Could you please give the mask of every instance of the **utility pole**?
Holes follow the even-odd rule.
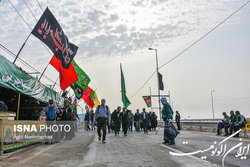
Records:
[[[214,115],[214,107],[213,94],[215,91],[216,90],[211,90],[211,98],[212,108],[213,120],[215,118]]]
[[[156,54],[156,65],[157,77],[158,83],[157,81],[158,85],[158,97],[159,107],[160,121],[161,119],[161,107],[160,94],[160,90],[159,85],[160,87],[159,82],[159,75],[158,68],[159,70],[158,65],[158,60],[157,49],[149,48],[147,49],[151,50],[155,50]]]

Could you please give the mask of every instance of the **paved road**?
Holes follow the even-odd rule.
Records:
[[[212,152],[215,148],[219,148],[216,150],[220,150],[220,147],[217,147],[219,143],[225,139],[227,138],[223,136],[217,136],[214,133],[190,131],[181,131],[181,133],[178,137],[177,139],[177,143],[175,147],[177,149],[180,151],[187,153],[188,152],[193,152],[199,150],[203,150],[208,148],[212,145],[216,146],[210,151],[205,152],[203,153],[197,154],[194,156],[201,158],[202,156],[206,156],[207,157],[206,161],[207,161],[217,164],[221,166],[222,164],[222,156],[211,156]],[[241,167],[249,167],[250,165],[250,151],[247,155],[247,159],[243,160],[234,156],[238,153],[237,152],[239,147],[232,151],[226,156],[225,161],[225,166],[230,167],[238,166]],[[250,145],[250,139],[248,138],[244,138],[240,141],[241,138],[230,138],[224,142],[224,145],[227,145],[226,153],[227,152],[232,148],[241,142],[243,147],[244,146]],[[184,143],[188,141],[188,144]],[[216,142],[216,144],[213,143]]]
[[[6,154],[2,157],[0,157],[0,166],[2,167],[11,166],[9,167],[16,166],[35,167],[44,166],[53,167],[79,166],[77,167],[86,166],[104,167],[107,166],[127,166],[139,166],[143,167],[147,166],[158,167],[170,167],[175,166],[195,167],[199,167],[221,166],[221,157],[211,157],[207,154],[205,154],[208,158],[203,161],[200,157],[205,155],[199,154],[195,156],[189,156],[181,157],[170,155],[168,151],[179,152],[192,152],[201,149],[208,148],[215,140],[219,141],[225,138],[213,135],[215,134],[183,131],[178,137],[176,145],[171,147],[161,144],[162,138],[162,132],[161,130],[157,136],[153,133],[145,134],[131,133],[127,136],[115,136],[111,134],[107,136],[107,143],[105,144],[97,141],[97,136],[95,132],[86,132],[82,130],[78,132],[78,133],[76,138],[70,141],[66,141],[53,145],[45,145],[43,144],[26,148],[14,154]],[[233,157],[234,156],[231,152],[226,161],[226,166],[248,166],[250,165],[249,159],[242,161]],[[237,139],[232,139],[231,144],[239,143]],[[183,144],[183,142],[188,141],[188,144]]]

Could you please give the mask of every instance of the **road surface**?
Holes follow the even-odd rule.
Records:
[[[125,167],[129,166],[154,167],[212,167],[221,166],[222,157],[213,157],[206,153],[193,156],[184,156],[182,157],[170,155],[170,151],[179,153],[196,151],[200,149],[206,149],[215,141],[220,141],[224,139],[224,137],[219,137],[211,133],[206,133],[186,131],[182,131],[178,137],[175,146],[170,146],[161,144],[163,131],[161,129],[158,135],[155,135],[153,131],[148,134],[138,133],[129,133],[128,136],[114,136],[114,134],[107,134],[107,144],[97,141],[97,137],[96,132],[86,132],[81,130],[77,132],[77,137],[70,141],[65,140],[60,143],[52,145],[47,145],[41,144],[29,147],[13,153],[8,153],[1,157],[0,158],[0,166],[3,167],[9,166],[26,167],[66,167],[71,166],[86,167],[90,166],[99,167],[114,166]],[[227,156],[225,166],[234,166],[249,167],[250,162],[249,159],[244,160],[236,159],[233,153],[231,153]],[[229,145],[232,146],[238,143],[238,139],[230,139]],[[201,159],[202,156],[207,156],[206,160]],[[249,140],[243,140],[244,142],[249,143]]]

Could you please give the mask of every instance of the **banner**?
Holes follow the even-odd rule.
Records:
[[[13,90],[32,97],[40,101],[47,103],[50,99],[54,99],[56,103],[59,107],[63,105],[63,101],[61,97],[61,96],[51,89],[42,84],[34,78],[32,76],[28,75],[20,69],[5,58],[2,56],[0,56],[0,86],[2,86]]]
[[[152,103],[151,102],[151,96],[142,96],[147,106],[147,107],[151,107]]]
[[[81,87],[74,83],[71,86],[71,87],[73,90],[77,99],[80,100],[82,98],[90,108],[93,108],[95,105],[94,99],[92,98],[95,98],[95,94],[93,90],[89,87],[88,86],[86,90],[85,90],[81,88]],[[96,97],[97,99],[97,96]]]
[[[78,47],[73,44],[69,42],[67,37],[64,33],[60,25],[48,8],[46,8],[46,9],[41,17],[35,26],[32,31],[32,34],[38,38],[49,47],[54,54],[57,58],[59,60],[62,62],[62,67],[66,69],[70,67],[71,62],[76,54],[78,49]]]
[[[75,83],[74,83],[71,85],[70,86],[73,90],[77,99],[80,100],[82,98],[83,94],[83,90],[80,86]]]
[[[58,60],[56,56],[53,56],[53,57],[50,62],[51,65],[59,72],[60,78],[60,86],[62,90],[65,90],[67,88],[73,83],[78,80],[78,77],[76,72],[72,64],[72,62],[70,65],[68,69],[63,68],[61,64],[60,60]]]
[[[163,78],[161,74],[158,72],[159,80],[159,88],[160,90],[164,90]]]
[[[86,90],[83,90],[83,95],[82,96],[83,100],[87,103],[90,108],[93,108],[95,104],[94,103],[93,99],[92,99],[91,95],[93,92],[93,90],[89,87],[88,86]]]
[[[121,89],[122,97],[122,101],[126,109],[130,104],[131,104],[129,100],[126,95],[125,81],[123,73],[121,64],[120,63],[121,77]]]
[[[94,90],[90,96],[93,100],[94,104],[94,108],[96,108],[100,103],[97,97],[97,95],[95,91]]]
[[[90,81],[90,79],[88,75],[80,68],[74,60],[72,60],[72,64],[77,74],[78,78],[78,80],[74,83],[76,84],[83,89],[84,89],[86,90]]]

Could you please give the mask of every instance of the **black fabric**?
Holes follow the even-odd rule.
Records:
[[[64,33],[60,25],[48,8],[46,8],[46,9],[41,17],[35,26],[32,31],[32,34],[38,38],[49,47],[56,57],[61,61],[62,61],[62,67],[68,69],[70,65],[70,64],[77,52],[78,48],[78,47],[73,44],[69,42],[67,37]]]
[[[97,127],[98,125],[97,129],[98,135],[100,138],[102,136],[102,140],[105,140],[106,138],[107,124],[107,119],[105,118],[100,118],[102,117],[98,118],[97,119]],[[103,132],[103,136],[101,134],[101,128]]]
[[[159,82],[159,88],[160,90],[164,90],[164,86],[163,82],[162,78],[163,79],[162,75],[158,72]]]
[[[82,98],[83,94],[83,89],[79,86],[77,84],[73,83],[70,87],[72,88],[74,92],[77,99],[80,100]]]
[[[174,126],[172,126],[174,125],[170,123],[166,125],[165,126],[164,130],[166,134],[166,135],[169,140],[172,140],[176,138],[178,134],[178,132]]]

